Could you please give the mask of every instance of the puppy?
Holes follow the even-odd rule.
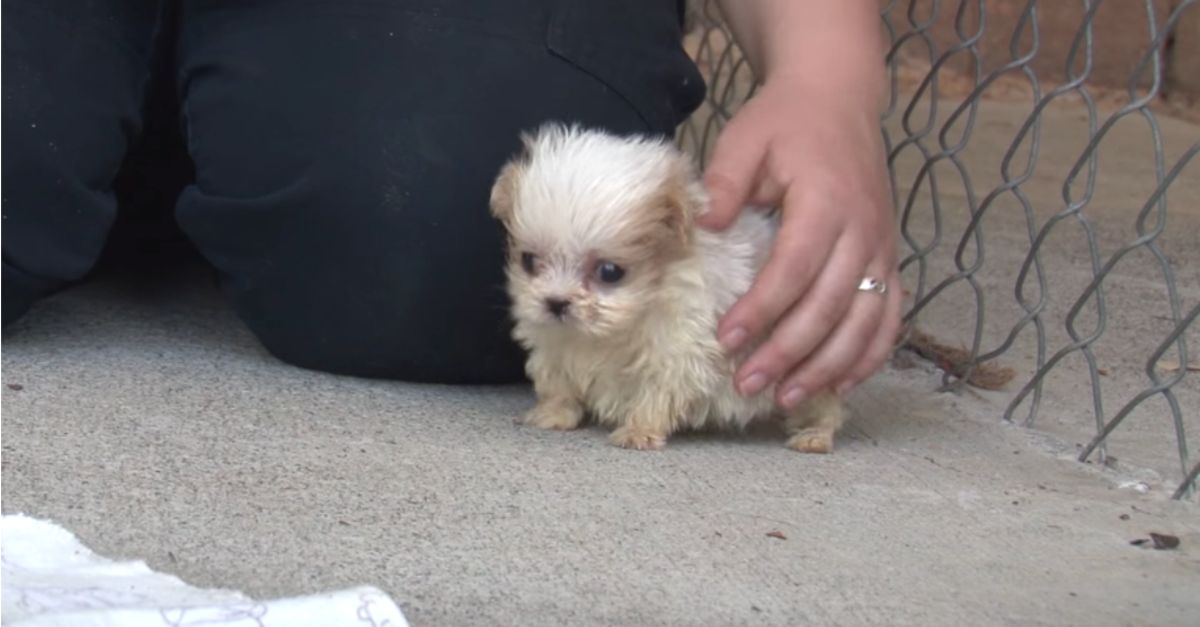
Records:
[[[641,137],[624,137],[573,127],[549,125],[521,138],[525,150],[502,168],[491,192],[490,209],[508,232],[507,286],[514,322],[514,338],[529,352],[525,370],[534,383],[538,403],[520,421],[541,429],[576,429],[587,415],[613,429],[609,440],[618,447],[661,449],[672,432],[705,428],[742,428],[755,419],[783,419],[790,449],[815,453],[829,453],[845,413],[839,398],[825,390],[796,410],[779,414],[770,388],[752,397],[741,397],[733,385],[737,365],[754,347],[738,355],[726,355],[715,338],[719,318],[751,284],[771,248],[778,226],[775,216],[748,209],[727,232],[713,233],[693,227],[693,219],[706,209],[707,198],[689,159],[667,142]]]

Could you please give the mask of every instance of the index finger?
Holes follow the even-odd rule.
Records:
[[[747,132],[735,118],[720,134],[703,177],[703,183],[710,200],[708,211],[697,218],[697,224],[705,228],[716,230],[724,230],[732,224],[745,204],[754,186],[766,152],[765,142],[756,134]]]

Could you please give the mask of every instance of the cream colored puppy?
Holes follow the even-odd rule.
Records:
[[[758,419],[784,419],[789,447],[804,452],[829,453],[845,412],[839,399],[829,392],[818,394],[796,410],[780,416],[770,388],[750,398],[738,395],[732,379],[740,356],[726,356],[715,338],[719,318],[749,287],[770,250],[778,226],[775,218],[762,211],[747,210],[731,229],[717,234],[693,227],[693,218],[705,209],[707,199],[688,158],[664,141],[550,125],[522,138],[526,150],[503,167],[492,190],[490,207],[509,233],[508,287],[515,324],[514,337],[529,353],[526,370],[534,384],[538,403],[521,421],[543,429],[575,429],[587,415],[614,429],[609,439],[618,446],[639,449],[661,449],[672,432],[711,427],[739,429]]]

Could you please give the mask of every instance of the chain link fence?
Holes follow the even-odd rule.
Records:
[[[1200,465],[1189,450],[1188,433],[1200,434],[1200,367],[1190,351],[1200,337],[1200,209],[1200,126],[1187,92],[1196,97],[1200,78],[1200,0],[988,0],[893,0],[881,2],[881,24],[891,43],[886,59],[892,88],[883,127],[903,247],[901,267],[906,289],[907,347],[940,366],[945,390],[973,394],[993,403],[1004,419],[1076,440],[1076,459],[1157,479],[1176,499],[1193,495]],[[686,44],[709,84],[709,98],[677,135],[681,145],[705,162],[722,127],[758,86],[753,71],[734,43],[714,0],[690,2]]]

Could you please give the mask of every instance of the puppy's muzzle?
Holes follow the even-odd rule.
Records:
[[[566,314],[570,304],[568,300],[553,298],[547,298],[545,302],[548,311],[554,316],[559,319],[562,319]]]

